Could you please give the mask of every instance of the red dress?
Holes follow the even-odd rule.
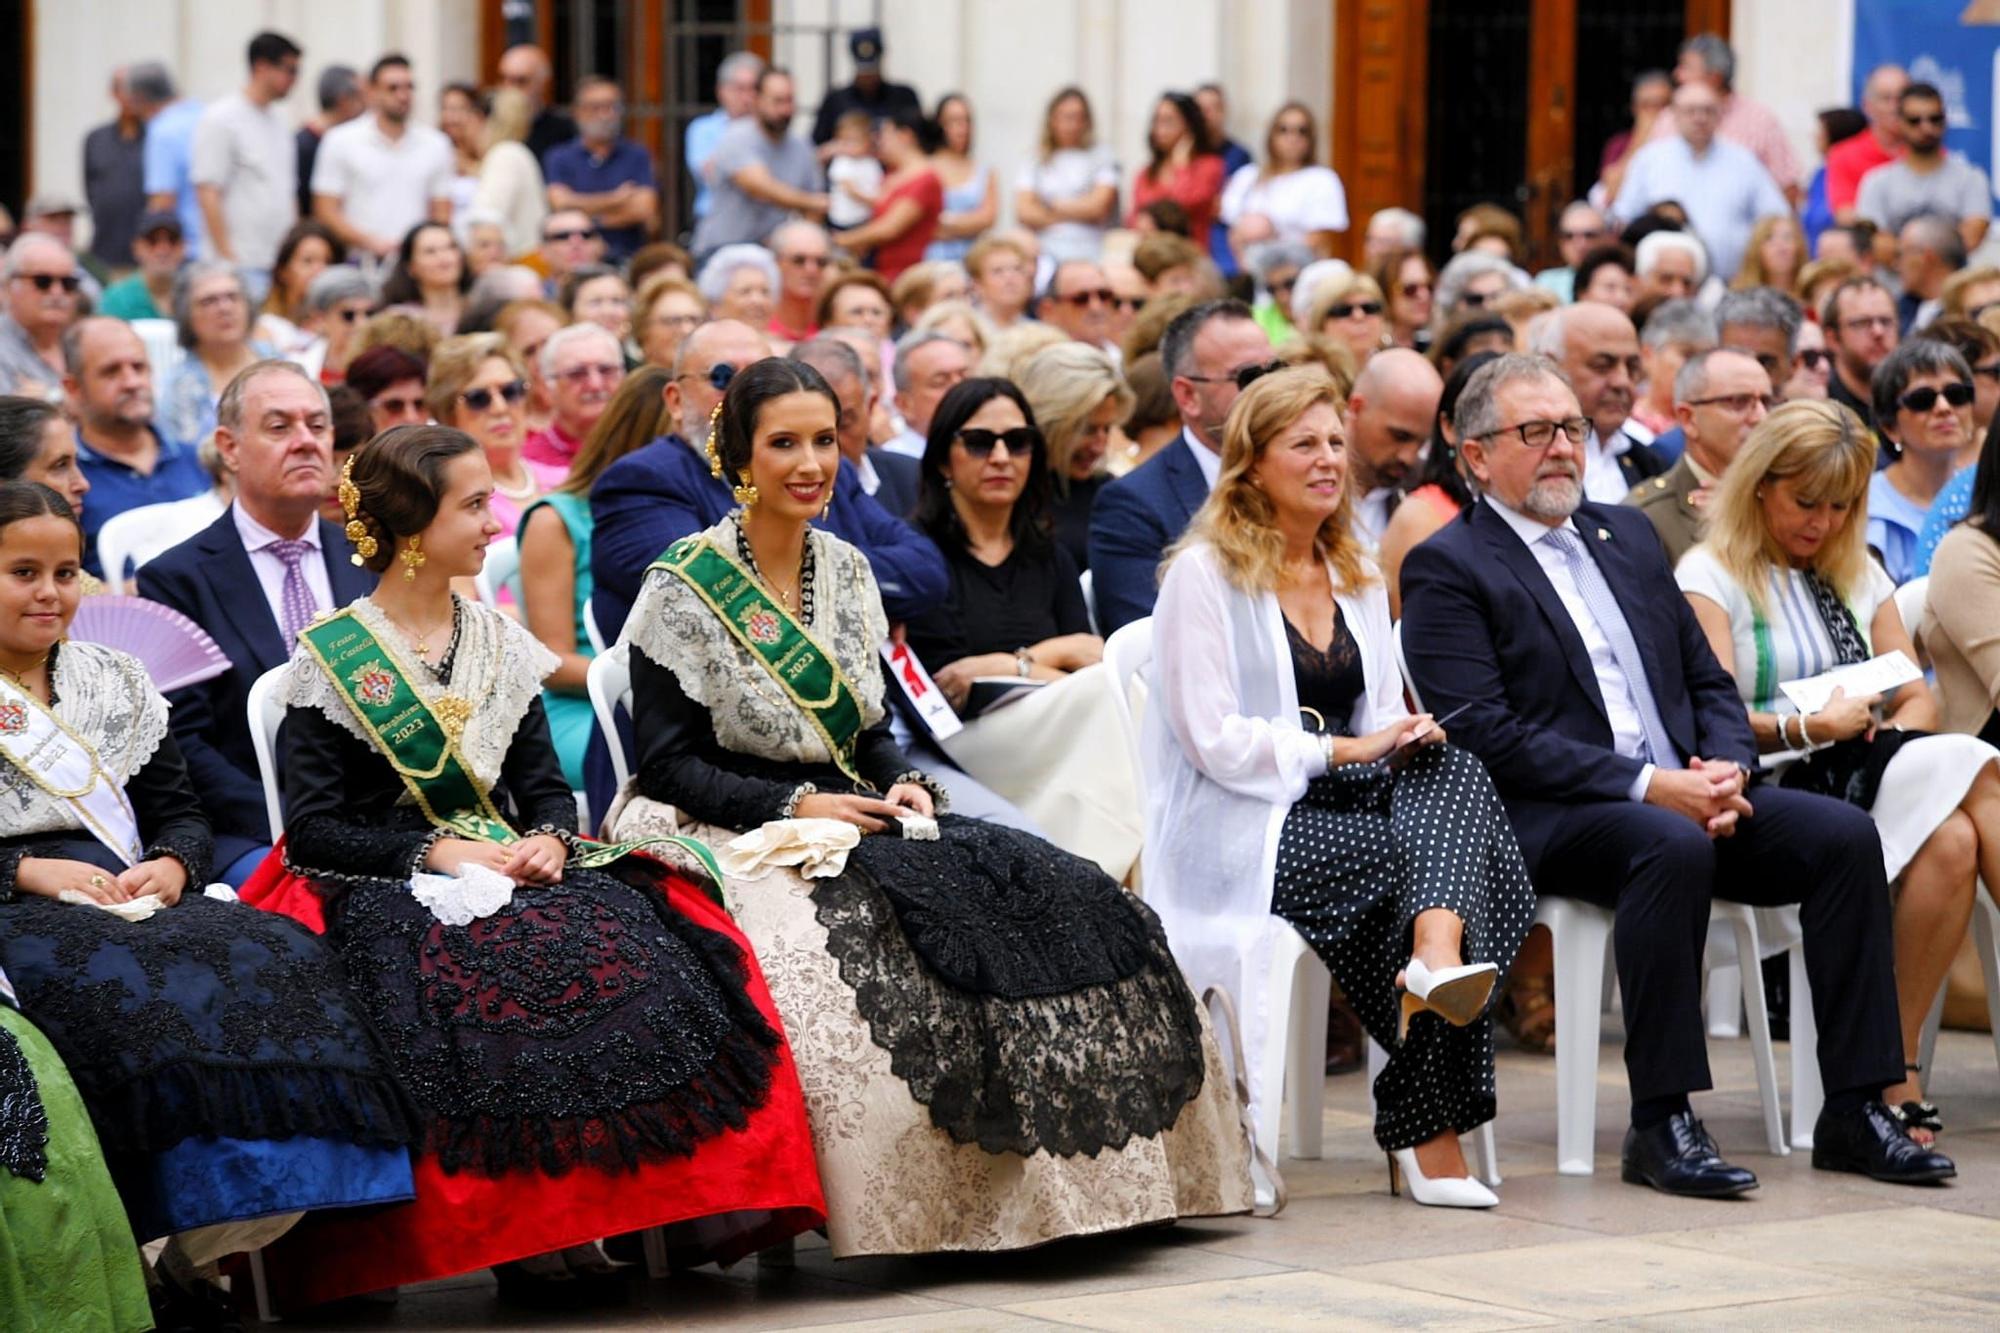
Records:
[[[1216,219],[1225,182],[1225,167],[1220,155],[1202,154],[1192,158],[1183,166],[1167,165],[1157,181],[1146,171],[1140,171],[1134,182],[1132,205],[1128,215],[1128,225],[1135,225],[1136,217],[1150,204],[1163,199],[1178,203],[1187,213],[1190,223],[1189,235],[1204,244]]]
[[[872,218],[881,218],[898,200],[909,199],[915,203],[919,211],[918,221],[897,238],[878,246],[873,253],[872,265],[885,281],[892,283],[908,268],[922,260],[924,252],[935,236],[944,207],[943,187],[935,172],[925,169],[879,196]]]

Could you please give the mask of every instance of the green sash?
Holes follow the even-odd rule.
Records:
[[[769,673],[820,734],[839,769],[859,784],[870,786],[854,767],[854,752],[863,723],[860,697],[837,662],[782,606],[766,594],[756,578],[704,537],[694,536],[675,543],[653,565],[681,579],[717,615],[730,633]]]
[[[520,840],[459,752],[459,740],[473,707],[467,700],[449,695],[430,706],[418,693],[394,650],[375,636],[351,610],[343,610],[313,622],[299,636],[373,744],[397,772],[428,821],[462,838],[508,844]],[[568,864],[597,869],[634,852],[671,844],[693,855],[719,889],[723,876],[710,850],[695,838],[663,837],[606,844],[582,841]]]

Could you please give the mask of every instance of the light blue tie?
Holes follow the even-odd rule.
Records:
[[[1647,752],[1639,757],[1662,768],[1684,768],[1662,719],[1644,669],[1644,660],[1618,603],[1596,562],[1589,556],[1577,534],[1567,528],[1555,528],[1544,538],[1563,555],[1579,592],[1602,631],[1627,682],[1628,693],[1640,718]]]

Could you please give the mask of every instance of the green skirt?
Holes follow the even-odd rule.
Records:
[[[17,1042],[47,1117],[46,1171],[39,1183],[0,1167],[0,1305],[6,1329],[31,1333],[95,1333],[99,1330],[145,1330],[153,1324],[139,1253],[127,1217],[111,1181],[87,1111],[59,1056],[32,1023],[13,1009],[0,1004],[0,1044]]]

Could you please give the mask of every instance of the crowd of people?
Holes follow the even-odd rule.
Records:
[[[661,238],[660,192],[611,79],[584,78],[558,111],[544,52],[507,50],[497,86],[435,89],[433,128],[407,59],[319,72],[319,117],[295,129],[281,112],[305,53],[281,33],[252,40],[243,92],[201,107],[150,63],[117,72],[118,117],[85,144],[93,236],[77,250],[69,201],[38,198],[6,252],[0,351],[0,1270],[6,1306],[121,1328],[226,1326],[254,1251],[262,1290],[283,1310],[491,1266],[508,1301],[571,1304],[612,1288],[652,1232],[677,1264],[735,1261],[823,1228],[837,1257],[1009,1247],[1283,1202],[1254,1111],[1283,1094],[1222,1054],[1258,1050],[1282,1015],[1252,996],[1295,931],[1338,983],[1328,1070],[1378,1042],[1374,1136],[1419,1204],[1494,1207],[1458,1139],[1496,1116],[1495,1026],[1531,1050],[1556,1039],[1542,894],[1611,906],[1632,1104],[1623,1178],[1680,1196],[1732,1197],[1758,1184],[1703,1127],[1689,1097],[1710,1087],[1700,1006],[1710,899],[1800,907],[1824,1090],[1812,1163],[1899,1184],[1953,1176],[1920,1058],[1923,1026],[1985,883],[2000,883],[2000,434],[2000,268],[1973,263],[1991,208],[1985,176],[1943,146],[1945,98],[1889,66],[1870,73],[1862,109],[1824,112],[1825,165],[1809,179],[1712,34],[1634,85],[1634,124],[1558,224],[1561,265],[1531,274],[1521,219],[1493,203],[1466,210],[1438,270],[1420,217],[1391,207],[1364,221],[1360,265],[1334,258],[1352,224],[1310,108],[1286,103],[1255,151],[1230,139],[1221,87],[1162,94],[1136,171],[1097,140],[1086,94],[1057,90],[1027,161],[1003,174],[957,93],[926,114],[869,29],[853,35],[856,72],[801,135],[790,73],[733,53],[685,144],[698,189],[689,244]],[[143,662],[70,629],[89,599],[127,595],[174,613],[217,662],[163,693]],[[1802,707],[1793,684],[1898,654],[1906,683]],[[1151,644],[1137,737],[1105,644],[1121,631]],[[614,662],[631,688],[605,727],[587,686]]]

